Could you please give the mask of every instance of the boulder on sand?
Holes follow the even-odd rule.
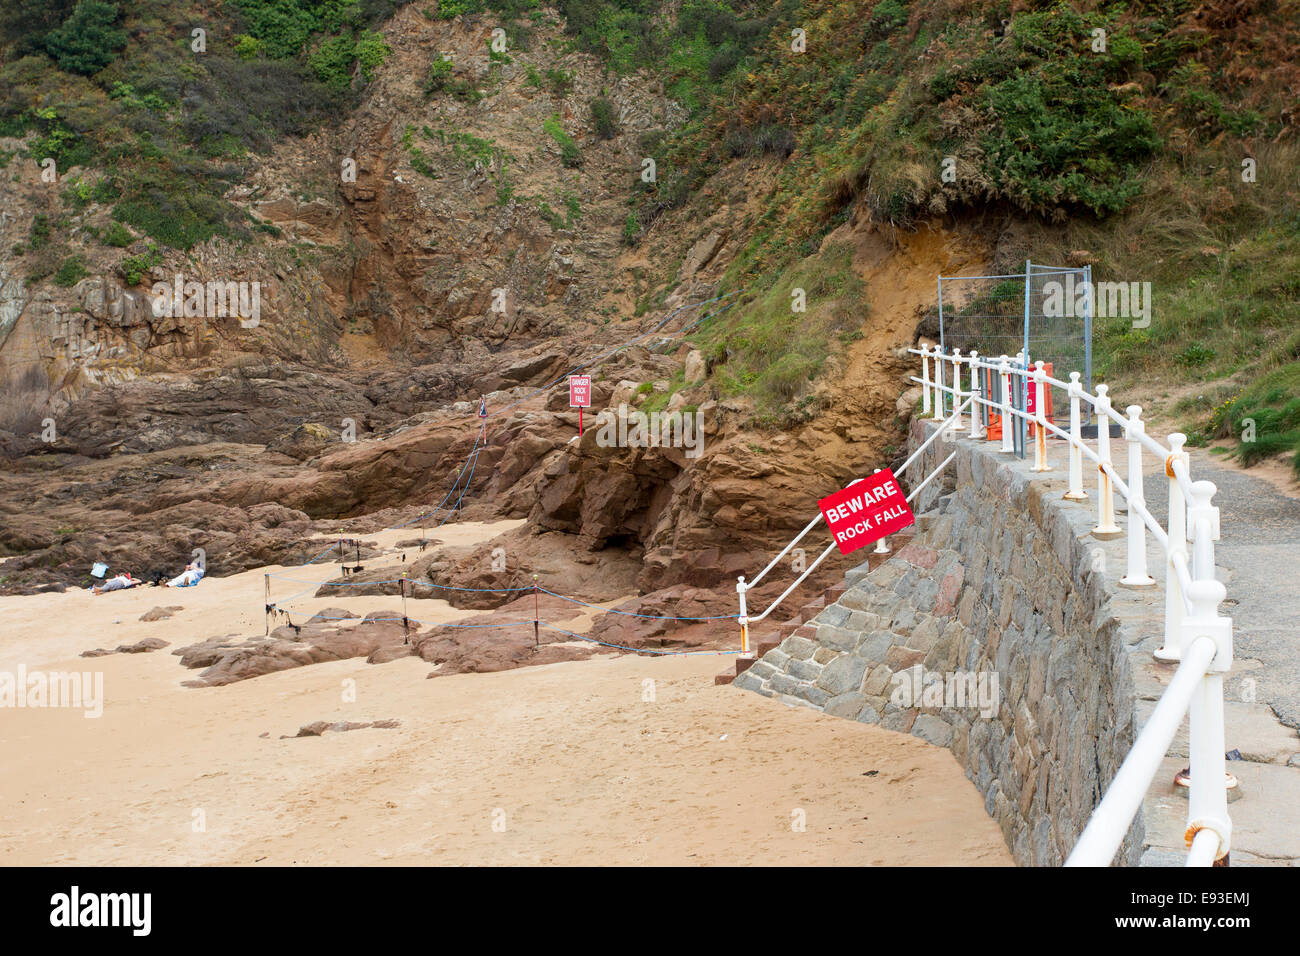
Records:
[[[141,616],[139,620],[143,622],[150,622],[162,620],[170,618],[174,612],[183,610],[183,606],[156,606]]]

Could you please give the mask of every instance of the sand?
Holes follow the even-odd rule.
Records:
[[[711,682],[730,657],[615,655],[491,674],[466,674],[427,679],[431,665],[413,658],[372,666],[359,659],[304,667],[216,688],[183,688],[180,681],[195,677],[169,651],[213,635],[262,633],[262,570],[173,591],[149,588],[94,597],[85,591],[0,599],[0,668],[102,672],[105,704],[97,720],[73,709],[0,708],[0,864],[832,864],[1011,864],[1000,833],[950,753],[912,737],[798,708]],[[389,720],[400,725],[281,740],[310,722]],[[132,643],[159,636],[173,645],[155,653],[81,659],[81,650]],[[450,620],[465,614],[438,600],[411,601],[410,615],[426,620]],[[399,598],[309,599],[306,606],[397,607]],[[464,523],[454,533],[462,541],[489,537],[505,527]],[[168,621],[139,622],[142,612],[167,603],[185,607]]]

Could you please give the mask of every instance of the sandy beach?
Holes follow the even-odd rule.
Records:
[[[0,863],[9,864],[799,864],[1011,864],[1000,833],[950,753],[910,736],[823,715],[712,683],[729,657],[603,654],[589,660],[428,680],[431,665],[414,657],[376,666],[357,659],[297,668],[221,687],[193,689],[180,684],[194,676],[169,651],[214,635],[262,633],[262,575],[271,568],[216,579],[182,591],[145,588],[95,597],[85,591],[1,598],[0,670],[93,671],[103,673],[103,716],[56,708],[0,708],[5,773],[0,778]],[[307,598],[304,610],[343,605],[363,612],[401,605],[398,597]],[[79,658],[83,650],[131,643],[158,636],[172,645],[154,653]],[[312,721],[390,721],[398,726],[293,737]],[[440,538],[467,543],[497,534],[514,522],[441,528]],[[411,601],[411,617],[443,622],[465,614],[438,600]],[[168,620],[141,623],[139,616],[158,604],[184,607]]]

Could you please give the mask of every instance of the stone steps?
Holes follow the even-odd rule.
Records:
[[[805,625],[828,606],[838,601],[844,594],[852,581],[832,585],[824,589],[821,595],[798,608],[793,617],[777,626],[776,630],[753,636],[754,656],[749,658],[737,658],[729,668],[715,676],[714,685],[729,685],[741,674],[788,637],[805,628],[805,636],[812,637],[816,630]],[[913,529],[907,529],[890,537],[891,551],[882,555],[870,550],[865,562],[847,572],[846,578],[858,572],[857,579],[865,575],[902,549],[913,537]]]

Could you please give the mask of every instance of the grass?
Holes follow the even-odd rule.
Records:
[[[763,291],[747,294],[730,310],[704,322],[693,339],[716,361],[714,379],[725,395],[751,395],[755,400],[757,418],[777,424],[807,419],[812,409],[808,394],[810,384],[839,345],[841,335],[857,326],[866,316],[865,284],[852,271],[852,252],[847,246],[828,244],[818,253],[791,266]],[[807,311],[794,311],[795,291],[802,290]]]
[[[1196,396],[1178,403],[1179,426],[1201,445],[1213,439],[1232,439],[1232,452],[1245,464],[1300,450],[1294,419],[1296,399],[1300,396],[1300,186],[1289,173],[1300,161],[1300,145],[1277,143],[1251,149],[1260,173],[1257,183],[1241,182],[1239,148],[1227,145],[1193,150],[1154,166],[1142,202],[1114,220],[1072,222],[1062,229],[1040,231],[1036,244],[1044,260],[1061,261],[1073,250],[1087,250],[1096,280],[1151,281],[1154,301],[1150,328],[1137,329],[1126,319],[1098,320],[1094,341],[1095,380],[1117,380],[1140,388],[1154,381],[1203,383]]]

